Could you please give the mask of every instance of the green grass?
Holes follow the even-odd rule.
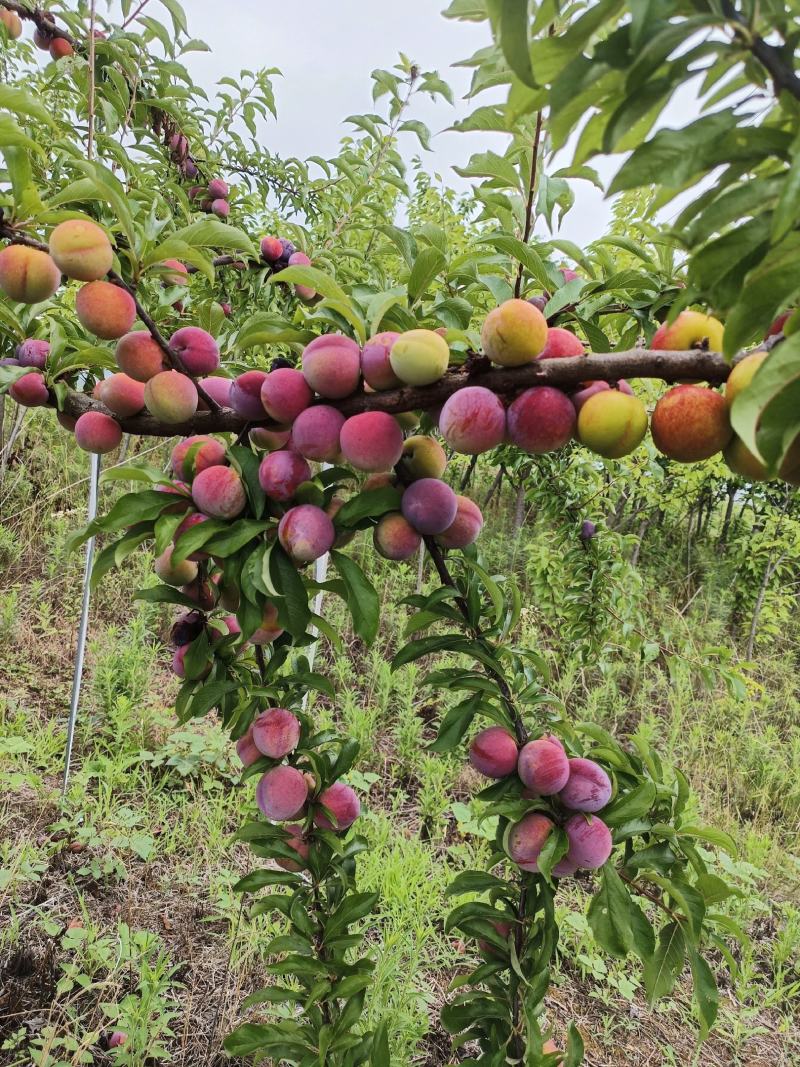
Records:
[[[58,494],[55,487],[81,479],[85,463],[36,417],[0,492],[6,518],[0,527],[0,777],[5,785],[0,804],[0,1063],[15,1067],[91,1064],[213,1063],[246,995],[265,983],[263,947],[280,925],[276,917],[245,918],[230,885],[253,861],[230,836],[254,807],[252,783],[240,784],[230,745],[212,720],[177,726],[169,708],[177,686],[169,670],[167,611],[134,606],[131,594],[149,570],[144,552],[105,582],[93,603],[90,646],[70,786],[63,806],[59,794],[82,559],[64,554],[67,534],[79,524],[83,485]],[[741,893],[725,910],[750,933],[731,979],[720,964],[722,1004],[718,1029],[699,1051],[686,987],[670,1005],[646,1006],[636,965],[606,958],[594,947],[585,917],[586,892],[575,882],[558,894],[563,933],[557,974],[549,1004],[550,1020],[559,1034],[573,1018],[585,1035],[588,1065],[790,1065],[800,1058],[798,939],[800,932],[800,711],[797,698],[796,633],[780,626],[761,640],[745,699],[734,699],[720,677],[703,686],[696,667],[709,644],[737,648],[726,574],[712,542],[696,546],[704,582],[686,614],[680,541],[663,534],[634,574],[620,549],[606,594],[613,609],[674,653],[669,672],[661,656],[631,655],[614,623],[597,659],[582,657],[556,625],[576,587],[545,519],[531,518],[518,538],[507,526],[513,503],[507,497],[490,515],[482,548],[492,568],[513,569],[522,582],[524,607],[518,643],[541,651],[552,669],[550,688],[571,719],[592,719],[622,734],[640,730],[688,774],[696,790],[698,815],[734,834],[741,853],[725,865]],[[445,888],[457,871],[486,862],[489,830],[470,801],[478,783],[459,754],[443,757],[425,751],[448,699],[421,686],[422,670],[407,667],[392,675],[387,662],[401,642],[407,611],[398,601],[416,585],[416,564],[386,566],[357,542],[354,548],[382,591],[382,630],[372,650],[352,636],[339,601],[326,601],[325,612],[344,639],[341,653],[321,644],[317,666],[332,677],[337,699],[312,698],[310,708],[320,722],[336,722],[361,742],[361,756],[350,778],[366,799],[360,827],[371,848],[359,858],[359,888],[379,892],[378,912],[366,935],[377,966],[368,1001],[368,1022],[388,1017],[396,1064],[438,1065],[453,1062],[437,1016],[448,986],[475,951],[444,931]],[[104,1036],[117,1027],[131,1035],[125,1054],[104,1052]],[[34,430],[52,447],[31,448]]]

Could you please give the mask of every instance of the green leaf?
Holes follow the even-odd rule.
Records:
[[[644,967],[643,975],[650,1005],[670,993],[683,969],[686,949],[684,933],[680,923],[670,922],[660,931],[656,950],[651,959]]]
[[[592,900],[588,910],[588,920],[596,940],[601,947],[611,955],[623,958],[635,947],[631,925],[631,913],[637,906],[632,900],[629,892],[614,868],[608,864],[603,868],[601,887]]]
[[[399,510],[401,494],[397,488],[389,486],[376,489],[362,491],[350,499],[340,508],[335,517],[335,526],[352,527],[364,518],[381,516],[387,512]]]
[[[330,552],[331,560],[339,573],[345,585],[347,602],[353,621],[353,626],[356,632],[367,644],[371,644],[377,635],[380,618],[380,601],[377,593],[359,566],[351,558],[336,550]]]
[[[270,554],[269,561],[275,588],[279,591],[281,597],[277,604],[280,624],[295,636],[301,636],[305,631],[309,623],[311,614],[308,599],[308,593],[302,579],[295,566],[281,546],[276,546]]]
[[[603,812],[603,821],[612,828],[619,826],[634,818],[639,818],[647,814],[654,805],[657,794],[657,789],[653,781],[646,781],[626,795],[620,796],[607,808]]]
[[[407,284],[409,299],[412,306],[425,294],[433,280],[446,266],[446,257],[437,249],[429,245],[419,253],[412,267]]]
[[[529,29],[528,0],[502,0],[499,39],[503,54],[510,68],[524,84],[532,88],[537,87],[531,65],[528,35]]]
[[[498,233],[483,236],[479,239],[479,243],[487,243],[501,252],[520,262],[532,277],[545,289],[550,289],[552,284],[543,261],[533,247],[509,235]]]
[[[724,346],[725,354],[730,358],[748,344],[764,336],[769,325],[777,313],[792,302],[800,291],[800,233],[790,233],[780,244],[771,249],[760,263],[745,275],[740,298],[725,321]]]

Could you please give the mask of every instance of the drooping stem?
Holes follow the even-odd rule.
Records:
[[[523,244],[527,244],[532,230],[533,222],[533,208],[536,185],[538,161],[543,120],[543,113],[541,109],[537,112],[535,132],[532,147],[531,165],[529,179],[529,186],[526,207],[525,222],[523,236]],[[523,265],[520,261],[518,268],[514,291],[514,297],[519,298],[521,294],[523,275]]]

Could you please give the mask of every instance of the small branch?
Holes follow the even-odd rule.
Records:
[[[51,38],[60,38],[65,40],[72,46],[75,51],[84,51],[84,46],[64,30],[58,28],[50,15],[40,8],[32,9],[24,6],[16,0],[0,0],[0,6],[17,14],[20,18],[32,21],[41,33]]]
[[[543,120],[543,113],[541,109],[537,113],[535,133],[533,142],[528,194],[523,239],[523,244],[527,244],[532,229],[533,219],[533,205],[535,193],[539,150]],[[523,265],[520,261],[514,289],[514,297],[519,298],[521,294],[523,275]]]

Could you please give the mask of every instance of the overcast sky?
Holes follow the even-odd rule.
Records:
[[[184,0],[191,35],[205,40],[213,51],[185,57],[196,80],[210,93],[218,77],[238,75],[239,70],[275,66],[284,74],[274,81],[279,119],[263,126],[263,144],[272,151],[304,158],[313,154],[334,156],[343,135],[355,129],[342,121],[347,115],[380,110],[372,104],[370,72],[376,68],[392,68],[402,51],[425,70],[436,69],[454,89],[455,108],[440,100],[435,103],[419,98],[410,117],[422,118],[434,134],[431,153],[422,152],[415,136],[407,133],[400,146],[407,159],[420,152],[427,171],[440,174],[447,185],[466,189],[467,185],[451,168],[466,163],[472,152],[504,149],[505,138],[496,134],[465,134],[442,132],[457,118],[468,114],[478,104],[463,100],[472,71],[450,66],[489,42],[488,25],[445,20],[441,15],[447,0],[403,0],[399,3],[382,0],[228,0]],[[601,193],[587,182],[575,182],[576,204],[566,218],[560,235],[583,245],[604,233],[611,209]],[[601,160],[599,168],[605,178],[614,173],[617,163]],[[477,103],[491,101],[484,93]]]

